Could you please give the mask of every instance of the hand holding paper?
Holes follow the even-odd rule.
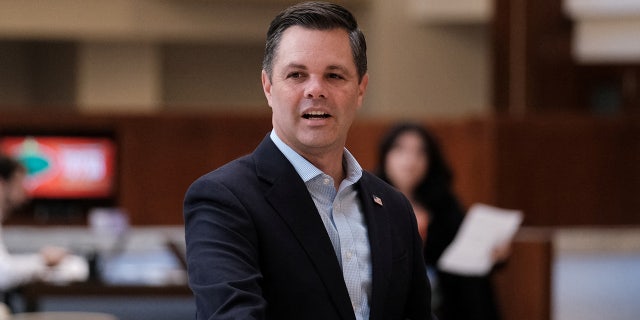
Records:
[[[522,221],[523,216],[521,211],[503,209],[481,204],[474,204],[467,214],[454,240],[444,252],[438,263],[439,269],[452,273],[471,276],[479,276],[486,275],[494,265],[494,250],[511,241]]]

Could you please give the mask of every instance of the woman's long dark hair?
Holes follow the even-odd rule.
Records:
[[[387,175],[386,168],[386,159],[388,154],[392,149],[401,135],[410,132],[414,132],[420,136],[423,142],[428,164],[428,169],[426,174],[421,180],[412,195],[416,201],[427,209],[430,215],[430,221],[427,236],[425,251],[425,261],[430,264],[435,264],[446,247],[452,241],[463,218],[463,210],[453,191],[453,175],[441,151],[438,141],[427,129],[424,125],[412,122],[403,122],[392,127],[380,141],[376,174],[388,183],[392,184]]]
[[[405,122],[392,127],[382,139],[379,148],[379,153],[377,175],[387,182],[390,183],[386,170],[386,159],[388,154],[394,147],[399,137],[404,134],[410,132],[418,134],[422,140],[428,163],[428,169],[427,173],[422,179],[414,191],[413,197],[422,205],[428,207],[436,202],[447,193],[451,191],[453,177],[451,171],[443,157],[438,143],[435,138],[424,126],[417,123]]]

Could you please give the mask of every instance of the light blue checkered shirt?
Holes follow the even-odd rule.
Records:
[[[358,197],[357,191],[354,185],[362,176],[362,168],[348,150],[344,151],[343,163],[346,167],[346,177],[340,184],[339,189],[335,191],[333,179],[309,162],[283,142],[272,129],[270,137],[279,149],[291,163],[306,185],[320,214],[320,216],[329,235],[341,267],[353,308],[357,320],[364,320],[369,319],[370,308],[369,299],[371,292],[371,270],[370,249],[366,225]]]

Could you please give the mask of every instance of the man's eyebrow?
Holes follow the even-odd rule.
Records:
[[[349,70],[348,68],[341,65],[330,65],[327,69],[327,70],[332,71],[338,71],[344,74],[350,74]]]
[[[284,67],[286,68],[284,69],[305,69],[306,71],[307,67],[304,65],[295,63],[290,63]]]
[[[350,74],[349,70],[347,67],[340,65],[329,65],[326,69],[327,71],[331,71],[333,72],[337,71],[342,73],[345,74]],[[292,70],[290,69],[306,70],[308,69],[305,65],[297,63],[290,63],[285,66],[283,70]]]

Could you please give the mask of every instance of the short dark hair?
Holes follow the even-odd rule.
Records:
[[[16,172],[23,171],[25,170],[24,166],[20,162],[13,158],[4,154],[0,154],[0,180],[9,181],[13,177]]]
[[[327,2],[313,1],[296,4],[289,7],[281,12],[273,19],[267,32],[266,44],[262,67],[271,79],[273,68],[273,62],[284,31],[290,27],[295,26],[299,26],[310,29],[319,30],[343,29],[347,31],[349,38],[355,65],[358,73],[359,81],[361,81],[367,71],[366,41],[363,33],[359,28],[356,20],[349,10],[339,5]]]

